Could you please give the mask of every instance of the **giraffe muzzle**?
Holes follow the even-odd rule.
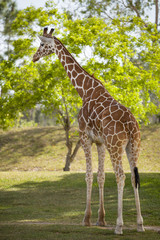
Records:
[[[36,53],[33,57],[32,61],[35,62],[39,60],[41,58],[37,56],[36,57]]]

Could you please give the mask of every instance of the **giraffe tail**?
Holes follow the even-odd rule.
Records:
[[[140,179],[138,171],[138,168],[136,167],[134,167],[135,181],[135,185],[137,189],[137,185],[139,189],[140,187]]]

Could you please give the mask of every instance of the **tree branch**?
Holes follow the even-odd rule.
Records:
[[[124,2],[123,0],[122,1],[122,2],[124,6],[124,7],[128,8],[128,7]]]
[[[64,128],[65,127],[64,123],[65,125],[65,118],[63,114],[59,108],[57,111],[57,113],[61,116],[62,120],[62,124]]]
[[[130,6],[132,9],[133,10],[136,12],[138,18],[139,17],[140,18],[141,17],[137,9],[133,4],[132,0],[128,0],[130,4]]]
[[[109,19],[113,20],[113,18],[109,16],[107,12],[105,12],[105,13]]]
[[[141,19],[143,22],[146,28],[148,27],[148,26],[141,17],[139,12],[135,5],[134,6],[132,0],[128,0],[130,4],[130,6],[129,6],[137,15],[137,17],[141,18]]]
[[[81,144],[80,140],[79,140],[76,145],[70,159],[70,163],[73,162],[74,159],[77,153],[79,148],[80,148]]]
[[[158,27],[158,17],[159,13],[158,0],[155,0],[155,22],[157,29]]]

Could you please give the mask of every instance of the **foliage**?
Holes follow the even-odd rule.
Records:
[[[16,66],[10,62],[3,60],[0,65],[1,71],[0,75],[1,81],[1,86],[0,84],[1,89],[0,108],[0,125],[2,128],[6,128],[12,124],[14,124],[14,120],[18,118],[19,116],[19,112],[34,107],[37,102],[39,101],[41,95],[35,94],[35,92],[37,93],[37,87],[36,83],[37,77],[37,72],[36,68],[33,67],[33,63],[26,65],[21,66],[20,68]]]
[[[79,46],[84,44],[91,47],[93,57],[89,59],[86,62],[85,68],[90,72],[95,73],[95,77],[99,78],[104,84],[106,88],[111,94],[113,96],[123,104],[129,107],[138,120],[146,122],[148,121],[148,115],[154,114],[160,110],[157,107],[160,96],[159,74],[160,64],[159,58],[160,54],[159,35],[153,24],[149,33],[145,28],[143,33],[140,28],[144,27],[143,22],[138,18],[134,16],[132,23],[128,25],[129,18],[116,19],[106,26],[105,22],[101,19],[94,18],[90,18],[83,20],[67,21],[67,27],[70,30],[68,35],[67,40],[74,49],[79,48]],[[134,29],[136,31],[136,35],[132,33]],[[88,33],[91,37],[88,38]]]
[[[61,64],[60,65],[59,60],[55,60],[51,65],[50,61],[46,61],[43,63],[38,64],[37,67],[39,75],[39,83],[40,95],[43,96],[41,103],[43,107],[44,112],[47,114],[51,114],[54,108],[56,115],[57,113],[57,123],[58,123],[62,124],[65,128],[64,124],[63,117],[67,117],[66,114],[66,106],[69,115],[71,124],[73,124],[75,120],[75,115],[77,115],[77,112],[80,107],[81,101],[77,96],[77,94]]]
[[[39,102],[46,113],[51,114],[55,108],[57,110],[58,122],[62,123],[59,111],[64,114],[64,103],[63,105],[64,98],[67,103],[68,111],[70,114],[70,120],[72,123],[75,118],[73,118],[74,114],[77,114],[77,110],[79,105],[80,99],[77,98],[77,101],[73,100],[73,93],[75,96],[75,91],[70,83],[68,78],[60,63],[56,61],[52,63],[48,60],[41,63],[41,62],[36,65],[30,62],[34,49],[33,45],[35,40],[34,36],[38,34],[34,27],[42,27],[48,24],[61,25],[62,18],[66,18],[63,15],[59,14],[57,10],[52,8],[48,1],[46,4],[47,11],[40,8],[36,9],[33,7],[28,8],[23,11],[19,11],[17,17],[12,25],[12,31],[18,38],[13,43],[14,53],[10,55],[10,62],[6,61],[2,61],[0,66],[1,68],[1,103],[2,108],[1,115],[2,120],[0,124],[1,128],[7,128],[18,116],[19,111],[33,107]]]
[[[75,18],[78,16],[90,17],[95,16],[103,18],[107,23],[109,19],[110,20],[114,20],[117,16],[121,18],[122,17],[126,17],[130,16],[132,19],[132,16],[136,16],[140,18],[147,27],[150,12],[154,16],[154,20],[152,20],[156,25],[156,27],[160,26],[159,4],[158,0],[119,0],[121,1],[113,0],[100,0],[102,1],[96,0],[72,0],[76,9],[76,11],[71,9],[72,8],[67,8],[69,15],[73,17],[71,18]],[[66,0],[62,1],[66,3]]]
[[[12,23],[13,21],[16,17],[18,12],[16,3],[14,0],[10,0],[6,1],[7,0],[1,0],[0,5],[0,23],[2,28],[0,34],[1,42],[2,40],[4,41],[0,44],[3,44],[3,48],[2,49],[1,48],[0,59],[3,59],[7,57],[9,60],[10,55],[12,52],[11,45],[11,41],[12,43],[13,37],[14,37],[11,28],[12,30]]]
[[[75,57],[88,72],[101,80],[109,92],[124,105],[130,108],[133,113],[140,122],[147,122],[150,115],[158,113],[159,109],[160,88],[159,83],[160,55],[159,34],[155,25],[148,22],[145,25],[143,19],[137,16],[128,14],[125,16],[118,15],[106,22],[106,19],[98,16],[91,16],[87,18],[76,18],[74,15],[74,22],[66,10],[62,14],[56,8],[53,1],[47,1],[44,9],[42,8],[29,7],[18,12],[15,19],[12,24],[12,35],[14,35],[14,41],[12,41],[12,52],[9,56],[9,61],[5,60],[1,61],[0,66],[1,73],[0,78],[1,95],[0,124],[1,128],[5,128],[14,123],[14,120],[19,117],[19,113],[27,109],[32,108],[38,104],[49,114],[55,109],[57,113],[57,121],[64,124],[64,120],[68,115],[71,123],[73,122],[80,106],[81,100],[76,93],[59,61],[53,56],[47,57],[35,64],[31,62],[32,57],[35,50],[37,35],[42,33],[43,27],[47,25],[56,27],[56,34]],[[136,5],[138,10],[142,11],[142,3],[140,6]],[[111,0],[106,2],[111,5]]]

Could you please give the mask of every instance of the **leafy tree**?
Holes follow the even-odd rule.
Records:
[[[132,67],[132,71],[138,71],[139,78],[143,78],[143,84],[140,85],[136,83],[138,91],[132,95],[139,98],[139,102],[143,103],[140,108],[140,104],[137,105],[135,100],[134,102],[130,101],[132,97],[128,95],[128,102],[126,98],[118,99],[127,106],[130,107],[134,114],[143,121],[147,122],[148,116],[159,112],[159,78],[157,75],[159,67],[159,28],[160,24],[159,5],[159,0],[147,0],[143,1],[139,0],[123,0],[117,1],[105,0],[72,0],[75,4],[76,10],[72,11],[68,7],[67,11],[73,20],[78,16],[90,18],[94,16],[101,17],[107,25],[111,27],[112,34],[118,32],[116,28],[121,28],[119,38],[119,42],[121,48],[119,52],[122,52],[122,48],[124,48],[123,54],[129,65],[129,67],[124,66],[128,72],[128,79],[130,79],[130,74],[128,70]],[[102,44],[102,49],[97,49],[102,57],[101,51],[103,53],[103,58],[106,56],[111,63],[111,69],[120,69],[111,60],[104,47],[105,45],[105,38]],[[111,90],[111,94],[116,84],[121,90],[125,85],[124,82],[118,86],[116,80],[118,71],[115,76],[115,71],[107,71],[112,74],[114,86]],[[128,44],[133,56],[128,55],[126,59],[125,49],[127,38],[130,39],[130,47]],[[152,11],[152,16],[153,14],[152,23],[149,21],[148,13]],[[120,57],[118,64],[123,68],[120,63],[124,62]],[[106,65],[102,65],[101,71],[105,71]],[[126,79],[127,75],[125,72],[124,79]],[[111,42],[115,44],[114,38]],[[119,48],[112,45],[114,49]],[[139,113],[135,113],[136,108]],[[153,60],[153,54],[156,61]],[[134,92],[133,88],[130,93]],[[115,26],[115,31],[112,27]],[[154,68],[151,62],[154,63]],[[120,74],[123,75],[123,70]],[[98,69],[100,70],[99,64]],[[115,53],[115,58],[117,54]],[[127,37],[130,35],[130,38]]]
[[[38,27],[40,29],[47,24],[58,24],[62,25],[61,21],[64,16],[54,9],[47,3],[46,5],[47,11],[40,8],[36,9],[31,7],[19,12],[15,20],[12,25],[12,29],[18,38],[12,44],[14,53],[10,55],[10,59],[9,66],[7,61],[3,61],[1,64],[2,69],[1,86],[3,94],[2,98],[1,125],[4,129],[6,127],[18,117],[20,111],[32,108],[38,104],[43,108],[45,113],[49,114],[54,111],[56,111],[57,121],[63,125],[66,137],[66,144],[68,151],[66,158],[66,165],[64,170],[69,170],[70,164],[73,160],[80,146],[80,142],[78,141],[74,149],[73,146],[70,134],[70,130],[75,118],[73,118],[73,114],[77,114],[80,99],[76,97],[77,100],[73,100],[73,95],[77,94],[70,82],[64,70],[62,72],[62,67],[58,60],[52,63],[46,57],[46,60],[35,65],[30,61],[34,51],[34,40],[37,33],[34,29]],[[8,92],[7,99],[3,97],[5,91]]]
[[[10,84],[8,80],[9,75],[13,75],[12,74],[9,70],[12,64],[12,63],[8,61],[10,57],[10,55],[12,51],[12,46],[13,34],[11,26],[12,26],[12,21],[15,19],[18,12],[16,4],[16,2],[11,0],[7,1],[3,0],[1,0],[0,5],[0,20],[1,30],[0,34],[1,44],[0,65],[0,126],[2,126],[6,127],[10,125],[12,123],[9,121],[15,119],[15,113],[12,108],[11,111],[9,111],[9,107],[8,102],[9,104],[9,99],[11,96],[12,92],[9,86]],[[10,112],[9,117],[7,113]],[[5,113],[6,110],[6,115]]]
[[[148,116],[159,111],[157,106],[160,98],[160,88],[159,84],[160,68],[160,57],[159,34],[156,26],[148,22],[144,25],[144,20],[136,16],[119,16],[113,19],[109,19],[106,25],[106,19],[102,18],[98,16],[78,19],[74,15],[74,22],[72,19],[72,15],[67,12],[59,13],[52,1],[47,1],[45,9],[30,7],[18,12],[16,19],[12,22],[12,29],[15,39],[12,43],[13,51],[9,56],[10,61],[4,60],[0,63],[1,75],[0,74],[2,94],[0,101],[0,124],[3,128],[9,126],[18,116],[19,112],[32,108],[38,104],[49,114],[55,109],[57,114],[57,121],[63,125],[66,135],[66,144],[68,149],[65,170],[69,169],[69,165],[73,158],[76,151],[72,146],[70,131],[70,127],[77,114],[81,101],[66,74],[59,61],[54,55],[47,57],[35,64],[31,62],[32,57],[35,50],[37,35],[40,34],[44,26],[49,25],[56,27],[56,34],[75,57],[86,70],[102,81],[108,91],[118,100],[126,106],[130,108],[133,113],[140,122],[147,122]],[[75,147],[79,148],[79,142]]]
[[[143,22],[136,17],[132,18],[132,24],[128,25],[128,21],[123,21],[126,19],[116,19],[107,25],[104,20],[96,18],[90,18],[83,20],[78,20],[67,22],[67,26],[70,30],[68,35],[67,40],[74,49],[79,48],[79,46],[85,44],[90,47],[93,57],[89,59],[86,62],[85,68],[91,73],[95,73],[95,77],[99,78],[104,84],[109,92],[118,100],[126,106],[130,108],[133,113],[139,121],[147,122],[148,116],[151,114],[155,114],[158,110],[156,102],[159,101],[159,92],[160,88],[159,83],[159,70],[160,64],[159,57],[160,51],[159,40],[159,35],[153,25],[150,32],[148,31],[142,33],[141,29],[143,26]],[[131,34],[136,29],[136,35]],[[155,97],[153,102],[153,97],[151,100],[151,95]],[[139,65],[136,64],[140,58]]]
[[[157,0],[118,0],[120,1],[114,0],[72,0],[72,2],[74,2],[76,7],[76,11],[72,11],[71,9],[67,9],[68,13],[70,10],[70,16],[74,17],[83,15],[86,17],[90,17],[88,18],[95,16],[103,18],[106,21],[112,20],[118,17],[128,17],[128,16],[132,17],[136,16],[141,19],[146,27],[148,23],[148,13],[151,9],[155,9],[153,14],[153,10],[152,13],[155,17],[153,23],[156,24],[157,29],[160,24],[159,5],[159,1]],[[64,3],[67,0],[63,0]]]
[[[5,60],[1,62],[0,67],[0,76],[1,82],[0,80],[1,87],[0,110],[0,127],[4,129],[14,125],[14,121],[19,117],[19,112],[21,112],[27,109],[33,108],[40,98],[41,97],[37,94],[34,93],[37,92],[36,84],[37,78],[37,71],[35,67],[34,69],[33,63],[19,67],[14,65],[12,62],[7,62],[9,61]]]
[[[80,141],[77,142],[75,147],[73,149],[72,137],[70,133],[71,127],[75,121],[75,116],[77,116],[81,103],[81,99],[78,98],[77,93],[68,78],[66,73],[63,68],[59,63],[59,60],[56,60],[54,63],[50,64],[49,60],[42,64],[38,64],[38,68],[40,79],[41,87],[39,88],[44,90],[42,94],[43,96],[41,103],[43,107],[45,114],[52,114],[53,109],[57,117],[57,123],[62,125],[65,131],[66,144],[68,151],[66,157],[66,163],[63,171],[69,171],[71,162],[73,161],[80,146]],[[45,86],[45,92],[44,89],[44,84]]]
[[[6,43],[5,52],[3,49],[0,57],[2,59],[6,56],[9,58],[11,51],[11,42],[13,37],[12,28],[12,23],[13,21],[16,17],[18,12],[16,3],[14,0],[10,0],[6,1],[7,0],[1,0],[0,5],[0,23],[2,28],[1,35],[1,39],[3,39],[3,43],[2,43],[4,49],[5,44],[4,43]]]

